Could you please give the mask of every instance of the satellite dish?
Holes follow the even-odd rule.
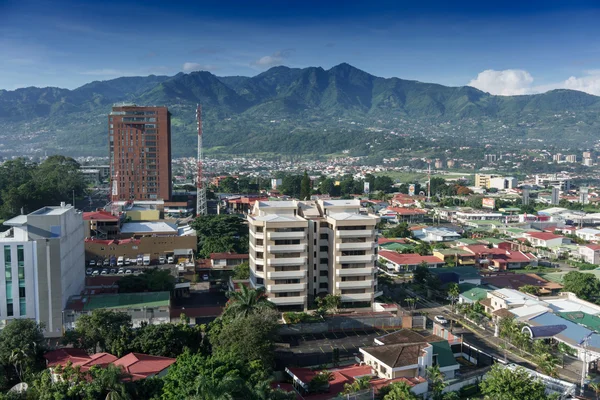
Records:
[[[25,382],[21,382],[14,386],[9,390],[9,393],[16,393],[20,394],[25,393],[28,389],[28,384]]]

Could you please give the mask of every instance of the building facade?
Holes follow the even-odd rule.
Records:
[[[133,104],[129,105],[114,106],[108,117],[109,148],[111,176],[111,197],[113,201],[122,200],[154,200],[159,199],[170,200],[172,187],[171,172],[171,115],[166,107],[143,107]]]
[[[70,296],[78,294],[83,290],[85,277],[84,262],[84,226],[81,214],[72,207],[63,203],[58,207],[45,207],[28,215],[21,215],[3,223],[13,228],[0,236],[0,265],[4,267],[5,272],[0,279],[0,323],[3,327],[13,319],[23,318],[32,319],[44,324],[46,337],[60,337],[62,333],[62,311]]]
[[[374,227],[378,221],[377,216],[361,214],[359,200],[319,200],[315,201],[257,201],[248,219],[250,231],[250,282],[253,287],[264,286],[270,301],[282,308],[304,309],[319,295],[332,294],[341,296],[342,307],[370,307],[377,294],[376,279],[376,245],[377,231]]]

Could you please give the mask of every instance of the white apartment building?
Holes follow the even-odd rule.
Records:
[[[318,200],[314,201],[270,201],[256,202],[248,218],[250,234],[250,282],[253,287],[264,286],[270,301],[283,309],[306,309],[315,297],[329,293],[341,296],[343,307],[370,307],[378,294],[376,288],[376,245],[377,233],[375,226],[378,221],[377,216],[360,214],[360,200]]]
[[[44,324],[46,337],[60,337],[62,333],[62,312],[70,296],[80,294],[84,287],[85,272],[84,247],[84,227],[82,214],[69,205],[63,203],[57,207],[45,207],[26,215],[20,215],[3,223],[12,228],[0,235],[0,265],[6,272],[0,276],[0,329],[13,319],[22,318],[32,319]]]

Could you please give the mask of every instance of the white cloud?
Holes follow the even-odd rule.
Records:
[[[186,72],[198,71],[201,70],[210,71],[218,69],[215,65],[207,64],[203,64],[192,62],[185,62],[182,67],[182,70]]]
[[[568,89],[580,91],[590,94],[600,96],[600,70],[591,70],[583,71],[583,75],[578,77],[572,76],[561,82],[555,82],[533,86],[534,78],[528,71],[516,69],[501,70],[503,71],[490,70],[486,70],[478,74],[477,78],[470,81],[468,85],[489,93],[496,95],[517,95],[541,93],[556,89]]]
[[[258,67],[271,67],[283,64],[284,60],[290,56],[294,49],[287,49],[278,51],[270,55],[264,56],[253,62],[251,64]]]
[[[490,70],[486,70],[478,74],[477,78],[470,81],[468,85],[489,93],[496,95],[519,95],[531,93],[532,89],[533,78],[530,73],[524,70],[514,69],[501,70],[503,71]]]

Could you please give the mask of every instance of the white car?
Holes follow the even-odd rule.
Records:
[[[91,275],[93,273],[93,269],[91,268],[87,268],[86,270],[86,274],[89,275]]]
[[[98,276],[100,273],[100,271],[98,270],[94,270],[92,274],[92,276]]]
[[[169,256],[167,260],[168,264],[173,264],[174,262],[174,257],[170,256]]]
[[[103,269],[101,273],[101,275],[107,275],[108,273],[108,269]]]
[[[124,263],[126,265],[130,265],[131,263],[131,259],[127,258],[125,258]]]
[[[434,318],[435,321],[443,325],[447,324],[448,322],[444,316],[442,315],[436,315]]]
[[[90,260],[89,262],[89,266],[94,266],[96,265],[96,261],[94,260]]]
[[[120,275],[124,274],[124,270],[123,268],[119,268],[118,272],[116,273]]]
[[[126,275],[128,275],[132,274],[132,270],[131,269],[127,269],[125,272]]]

